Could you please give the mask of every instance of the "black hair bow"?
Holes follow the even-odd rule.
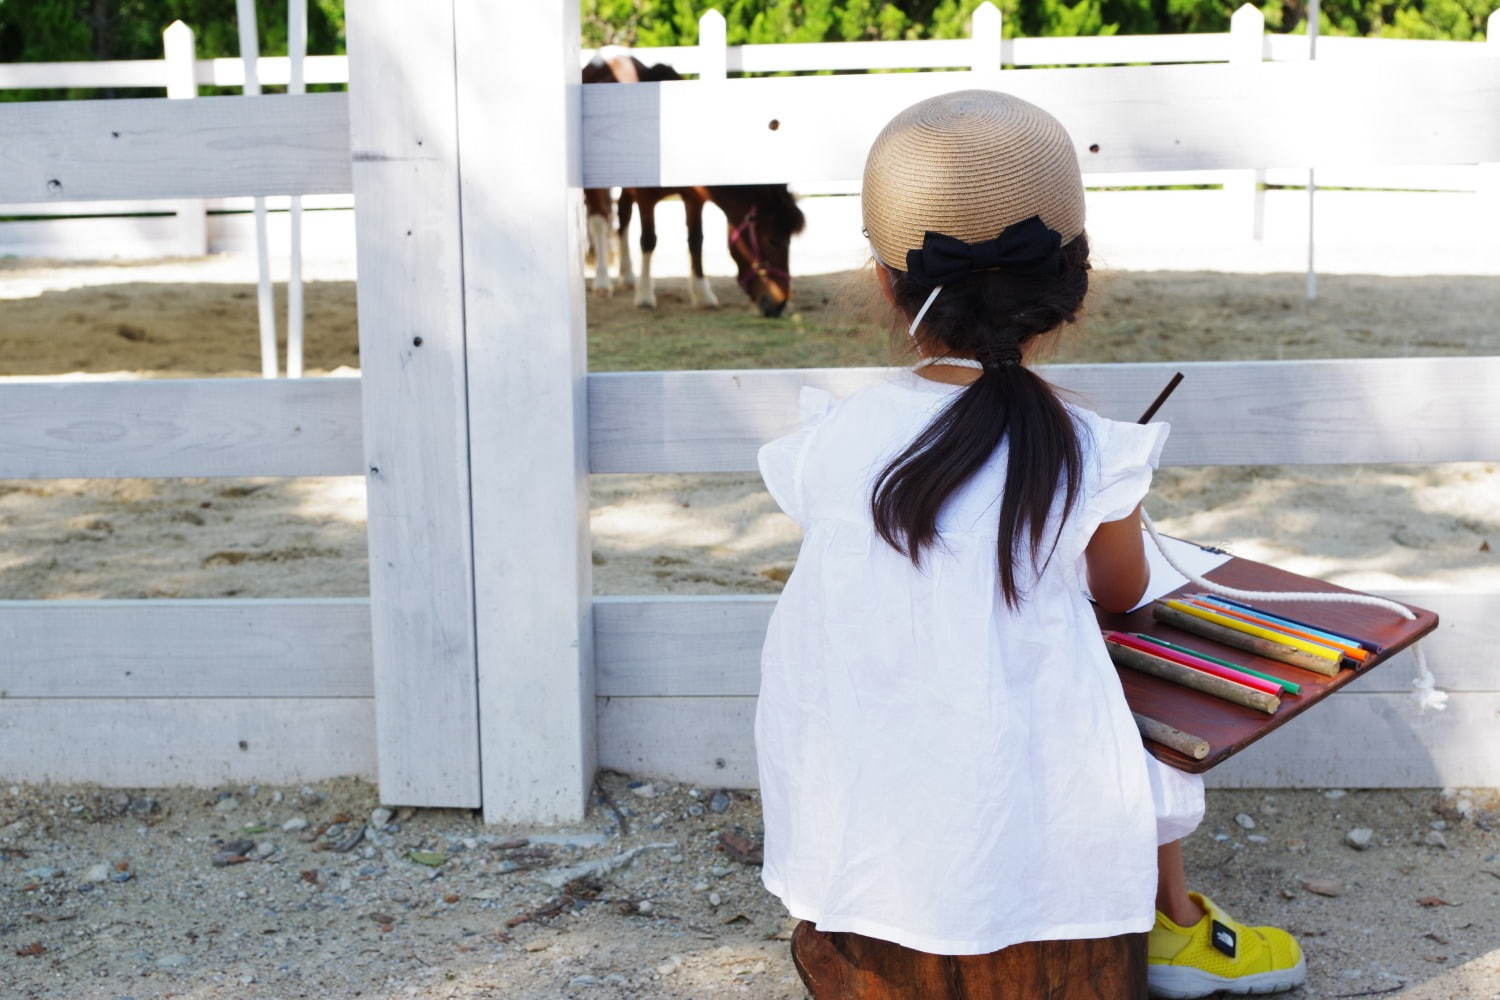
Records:
[[[970,244],[951,236],[929,231],[924,234],[923,248],[907,252],[907,271],[909,279],[921,287],[930,288],[945,284],[979,270],[1000,269],[1019,275],[1042,277],[1057,273],[1061,265],[1061,235],[1046,226],[1037,214],[1009,226],[998,236],[986,241]]]

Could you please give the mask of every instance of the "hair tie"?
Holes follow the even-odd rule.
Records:
[[[985,370],[1000,369],[1019,364],[1023,355],[1017,342],[1011,342],[1004,344],[985,344],[978,347],[975,351],[975,356]]]

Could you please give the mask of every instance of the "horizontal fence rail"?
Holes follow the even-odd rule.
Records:
[[[1234,465],[1478,461],[1500,459],[1500,358],[1345,359],[1321,361],[1204,362],[1042,366],[1041,373],[1102,414],[1133,421],[1176,370],[1187,376],[1160,417],[1174,423],[1162,461],[1169,465]],[[798,391],[807,384],[842,396],[890,375],[891,369],[869,368],[594,374],[589,379],[591,471],[597,472],[668,472],[753,471],[758,446],[796,428]]]
[[[341,193],[352,191],[346,93],[188,99],[143,99],[0,104],[0,202],[29,202]]]
[[[359,378],[332,377],[290,380],[232,379],[171,379],[132,381],[0,381],[0,479],[123,477],[357,475],[363,473]]]
[[[1133,420],[1176,370],[1188,375],[1162,416],[1175,424],[1162,461],[1169,465],[1253,465],[1489,461],[1500,455],[1500,357],[1159,363],[1042,366],[1042,374],[1106,416]],[[327,377],[297,380],[205,379],[82,382],[28,380],[0,381],[0,479],[363,474],[359,379]],[[798,391],[806,384],[843,396],[891,375],[891,368],[596,373],[589,376],[590,472],[604,473],[753,471],[759,445],[795,428]]]
[[[90,783],[116,787],[184,785],[198,787],[247,782],[290,783],[345,776],[376,778],[374,698],[243,698],[0,698],[0,772],[8,781]]]
[[[369,602],[363,598],[342,599],[110,600],[80,601],[0,601],[0,698],[372,698]]]
[[[1381,164],[1446,164],[1500,161],[1500,58],[1399,64],[1334,63],[1132,67],[1035,71],[1004,77],[1005,89],[1049,107],[1070,130],[1087,173]],[[0,203],[348,192],[351,186],[346,94],[16,104],[0,106]],[[589,187],[842,180],[859,175],[867,146],[894,109],[961,86],[996,86],[994,73],[789,78],[582,87],[582,183]],[[1365,99],[1332,119],[1323,112],[1324,100],[1359,92]],[[695,134],[695,143],[667,143],[665,136]]]
[[[299,780],[342,774],[375,775],[369,605],[367,599],[284,600],[0,601],[0,640],[16,654],[0,659],[0,771],[10,780],[90,781],[133,786],[148,768],[160,783],[207,784],[227,780]],[[750,595],[718,597],[598,597],[593,603],[601,766],[715,785],[753,786],[756,778],[752,731],[761,644],[775,597]],[[1392,589],[1385,595],[1438,610],[1443,624],[1424,644],[1439,687],[1451,693],[1447,711],[1420,713],[1407,693],[1414,666],[1408,651],[1359,680],[1329,703],[1317,726],[1292,723],[1277,737],[1214,772],[1210,782],[1223,786],[1269,787],[1493,785],[1500,781],[1500,763],[1487,734],[1500,700],[1487,660],[1489,623],[1500,617],[1500,591]],[[66,745],[36,735],[68,732]]]
[[[1500,692],[1472,692],[1452,695],[1445,711],[1421,711],[1409,694],[1341,692],[1320,707],[1317,724],[1295,721],[1204,775],[1209,787],[1277,788],[1494,787],[1500,780],[1500,755],[1492,733],[1500,711]],[[757,699],[753,697],[643,698],[601,698],[598,713],[598,755],[600,767],[714,787],[753,787],[758,782],[753,729]]]
[[[1048,108],[1069,129],[1085,172],[1483,162],[1500,159],[1500,57],[1462,61],[1413,61],[1394,66],[1364,63],[1304,63],[1039,70],[1024,73],[918,74],[653,83],[582,87],[583,187],[719,184],[840,180],[860,176],[867,148],[896,108],[963,87],[999,87]],[[1331,117],[1325,109],[1353,92],[1362,100]],[[692,144],[668,140],[687,133],[696,137]]]
[[[0,63],[0,89],[23,89],[166,88],[171,78],[168,60],[140,60]],[[246,79],[244,61],[236,56],[194,60],[193,82],[201,86],[242,87]],[[348,84],[348,60],[345,55],[304,56],[303,75],[305,84]],[[287,85],[291,76],[290,58],[284,57],[262,57],[255,61],[257,78],[262,85]]]
[[[598,697],[751,697],[759,692],[761,649],[767,624],[777,598],[771,595],[717,596],[673,596],[597,597],[594,602],[597,692]],[[1440,688],[1452,692],[1500,692],[1500,676],[1481,652],[1492,623],[1500,613],[1500,590],[1450,589],[1395,589],[1381,591],[1382,596],[1438,611],[1441,621],[1438,630],[1421,642]],[[1416,668],[1411,652],[1407,649],[1349,686],[1348,692],[1408,692]]]

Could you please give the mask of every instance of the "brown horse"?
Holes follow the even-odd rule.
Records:
[[[790,298],[789,245],[791,236],[801,231],[806,220],[785,184],[661,188],[623,188],[620,200],[617,233],[621,283],[635,286],[635,304],[644,308],[655,308],[655,297],[649,262],[656,246],[655,204],[675,194],[684,200],[692,274],[689,284],[690,299],[695,306],[716,307],[719,303],[702,270],[702,208],[710,200],[723,209],[729,224],[728,248],[737,265],[739,286],[766,317],[780,316]],[[607,238],[611,206],[608,189],[587,189],[584,193],[589,215],[590,240],[595,262],[595,295],[608,295],[612,291],[607,262]],[[678,80],[682,77],[664,63],[649,67],[632,57],[620,56],[607,61],[596,58],[583,68],[583,83]],[[641,268],[638,280],[633,276],[627,237],[633,209],[639,207],[641,218]]]

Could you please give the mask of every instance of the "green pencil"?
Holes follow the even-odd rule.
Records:
[[[1240,671],[1280,685],[1288,693],[1295,695],[1301,690],[1299,685],[1240,664],[1225,660],[1194,649],[1186,647],[1143,633],[1131,633],[1138,638]]]

